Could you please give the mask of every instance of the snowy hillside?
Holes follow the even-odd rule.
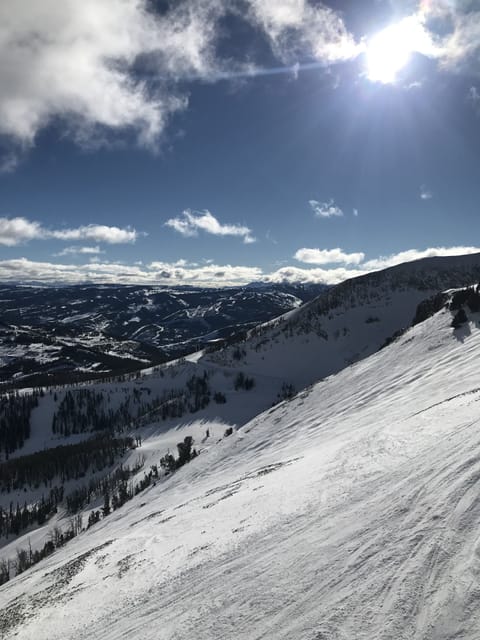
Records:
[[[42,391],[25,389],[21,394],[0,395],[0,583],[15,574],[18,563],[17,551],[26,543],[30,554],[53,552],[48,543],[60,528],[69,537],[74,519],[79,518],[86,527],[93,511],[99,519],[104,507],[105,494],[109,493],[113,501],[124,483],[124,495],[130,497],[157,479],[163,456],[176,454],[178,443],[192,437],[194,450],[202,454],[224,437],[225,433],[241,426],[291,393],[282,376],[247,376],[235,369],[197,362],[200,354],[194,354],[188,358],[131,375],[99,382],[55,387]],[[10,563],[11,571],[2,564],[2,560]]]
[[[410,326],[419,303],[437,292],[478,282],[480,278],[480,254],[456,257],[423,259],[346,281],[330,289],[302,307],[250,331],[247,339],[205,356],[204,361],[240,368],[252,374],[277,375],[281,372],[286,380],[298,390],[353,363],[374,353],[398,331]]]
[[[189,464],[152,486],[28,571],[0,587],[0,628],[4,639],[66,640],[136,638],[144,640],[281,639],[296,640],[477,639],[480,635],[479,592],[480,504],[477,497],[480,472],[480,373],[480,314],[468,312],[469,321],[456,330],[451,327],[452,311],[443,309],[384,349],[255,418],[233,435],[211,446]]]
[[[460,281],[472,282],[480,268],[478,256],[421,261],[345,282],[306,306],[250,332],[246,339],[203,356],[201,351],[182,360],[126,376],[91,383],[51,388],[32,396],[28,390],[17,398],[7,394],[0,397],[0,546],[6,559],[16,561],[17,536],[30,532],[29,549],[38,553],[51,538],[56,527],[78,514],[87,522],[93,509],[101,513],[104,494],[119,491],[119,483],[128,482],[131,495],[146,482],[145,473],[153,483],[156,476],[149,472],[167,454],[175,453],[178,443],[185,437],[193,437],[195,450],[203,450],[221,437],[226,429],[242,427],[255,416],[313,383],[375,352],[401,329],[411,324],[419,302],[432,292]],[[211,439],[205,437],[209,425],[213,425]],[[38,526],[40,530],[32,543],[33,530]],[[116,475],[120,464],[122,479]],[[0,564],[0,585],[3,580]]]

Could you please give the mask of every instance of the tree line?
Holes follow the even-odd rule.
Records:
[[[49,538],[41,549],[33,550],[29,541],[29,548],[17,548],[16,553],[16,559],[13,564],[8,560],[4,559],[0,560],[0,585],[9,581],[13,570],[14,575],[19,575],[32,566],[53,553],[56,549],[60,548],[80,533],[83,529],[83,521],[81,513],[70,520],[69,527],[64,531],[57,525],[50,533]]]
[[[177,389],[168,389],[152,398],[150,388],[133,389],[132,393],[115,408],[109,406],[111,402],[110,396],[90,389],[67,390],[52,418],[52,433],[66,437],[74,434],[103,431],[120,433],[127,428],[142,426],[152,419],[180,418],[187,413],[195,413],[207,407],[213,396],[214,402],[223,403],[227,400],[221,392],[213,393],[210,384],[210,374],[205,370],[201,375],[194,374],[188,378],[184,386]],[[241,374],[234,388],[251,388],[254,384],[252,379]]]
[[[42,390],[35,390],[30,394],[7,393],[0,396],[0,452],[3,452],[4,458],[8,460],[11,453],[23,447],[25,442],[30,436],[31,431],[30,424],[31,414],[34,408],[38,406],[39,397],[44,395]]]
[[[0,505],[0,537],[17,536],[24,530],[33,524],[40,526],[42,525],[57,512],[58,504],[62,502],[64,492],[63,487],[54,487],[49,492],[48,497],[42,496],[41,500],[33,505],[29,505],[25,502],[22,507],[17,501],[15,508],[13,502],[10,502],[9,509],[3,509]]]
[[[123,456],[127,450],[135,448],[135,441],[133,437],[114,438],[108,435],[100,435],[79,443],[60,446],[35,453],[15,459],[11,459],[0,464],[0,492],[8,492],[26,487],[37,488],[43,483],[47,487],[57,476],[61,485],[69,480],[85,477],[87,471],[98,472],[113,464],[116,459]]]
[[[74,514],[81,510],[102,496],[105,502],[105,495],[113,496],[118,491],[122,496],[126,493],[132,493],[134,489],[131,485],[127,488],[127,482],[143,468],[145,459],[141,456],[133,466],[125,465],[121,465],[105,477],[99,478],[90,478],[88,483],[76,488],[66,496],[65,502],[67,509],[70,514]]]

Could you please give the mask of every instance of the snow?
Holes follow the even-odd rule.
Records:
[[[82,313],[78,314],[71,314],[64,318],[60,319],[61,324],[66,324],[75,323],[82,320],[88,320],[92,319],[92,314],[90,313]]]
[[[477,639],[480,635],[480,502],[477,497],[480,479],[479,375],[480,340],[479,317],[455,332],[450,326],[451,314],[443,310],[384,349],[260,415],[220,443],[212,445],[190,464],[147,490],[51,556],[0,589],[0,624],[5,640],[131,639],[154,640],[208,639],[343,640]]]
[[[410,326],[418,304],[438,292],[475,283],[480,279],[480,267],[477,254],[447,258],[430,258],[407,263],[346,281],[328,290],[312,301],[252,330],[244,341],[205,356],[204,361],[240,368],[250,374],[276,375],[281,371],[287,381],[300,389],[376,352],[396,332]],[[245,351],[245,355],[238,360],[238,349]]]
[[[258,334],[251,336],[237,346],[246,351],[246,356],[236,361],[233,355],[237,345],[204,357],[204,361],[233,366],[252,374],[273,375],[283,372],[285,379],[300,389],[340,370],[352,363],[374,353],[399,329],[409,326],[414,316],[417,305],[428,296],[425,292],[411,289],[392,293],[389,300],[373,301],[366,300],[353,308],[341,307],[315,319],[315,326],[311,328],[308,323],[305,331],[298,330],[298,325],[305,313],[304,308],[289,312],[281,318],[281,322],[293,321],[294,331],[283,330],[285,324],[266,323]]]

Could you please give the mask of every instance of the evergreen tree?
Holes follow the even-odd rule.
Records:
[[[457,311],[457,312],[452,321],[451,326],[455,329],[456,329],[460,327],[467,322],[468,322],[468,318],[464,309],[462,308]]]
[[[109,515],[111,510],[110,503],[110,495],[107,487],[105,491],[104,496],[104,505],[102,509],[103,515],[105,517]]]

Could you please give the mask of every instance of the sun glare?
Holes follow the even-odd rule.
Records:
[[[430,53],[432,49],[432,43],[422,23],[417,16],[410,16],[395,24],[390,25],[370,39],[366,45],[366,53],[367,75],[372,82],[377,82],[386,84],[395,82],[398,74],[409,62],[413,52]]]

